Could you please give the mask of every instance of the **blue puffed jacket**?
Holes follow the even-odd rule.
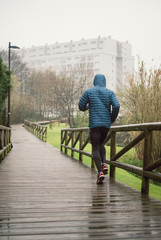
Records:
[[[110,128],[112,123],[115,121],[118,115],[119,111],[120,105],[118,101],[114,92],[106,88],[106,79],[104,75],[100,74],[99,74],[95,76],[93,84],[94,84],[94,87],[90,88],[85,91],[80,99],[78,106],[81,111],[85,111],[89,109],[89,126],[90,128],[99,127],[103,127]]]

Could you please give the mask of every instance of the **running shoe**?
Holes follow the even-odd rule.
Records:
[[[104,174],[108,174],[108,168],[106,164],[103,164],[102,169]]]
[[[95,183],[99,184],[103,184],[103,182],[105,177],[103,172],[100,172],[97,176],[97,182]]]

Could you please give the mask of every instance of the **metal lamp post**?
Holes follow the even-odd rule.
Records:
[[[10,127],[10,77],[9,75],[9,80],[8,91],[8,121],[7,126]],[[15,46],[13,45],[12,47],[11,42],[9,42],[9,46],[8,59],[9,67],[8,65],[9,70],[9,74],[10,74],[10,50],[11,48],[16,49],[21,49],[17,46]]]

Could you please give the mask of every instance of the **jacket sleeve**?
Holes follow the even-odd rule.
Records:
[[[115,122],[116,119],[118,115],[120,107],[120,105],[118,101],[114,92],[112,92],[111,99],[112,110],[111,115],[111,123]]]
[[[89,109],[88,96],[87,92],[85,91],[82,95],[82,97],[81,97],[78,105],[80,110],[83,111],[85,111]]]

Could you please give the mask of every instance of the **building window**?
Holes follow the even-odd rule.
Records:
[[[81,57],[80,61],[83,62],[87,61],[86,60],[86,57]]]
[[[60,60],[61,64],[67,63],[66,62],[66,60],[64,59],[62,59]]]
[[[93,60],[93,56],[87,56],[87,59],[88,61]]]
[[[93,63],[92,62],[88,62],[90,63],[87,63],[87,67],[93,67]]]

